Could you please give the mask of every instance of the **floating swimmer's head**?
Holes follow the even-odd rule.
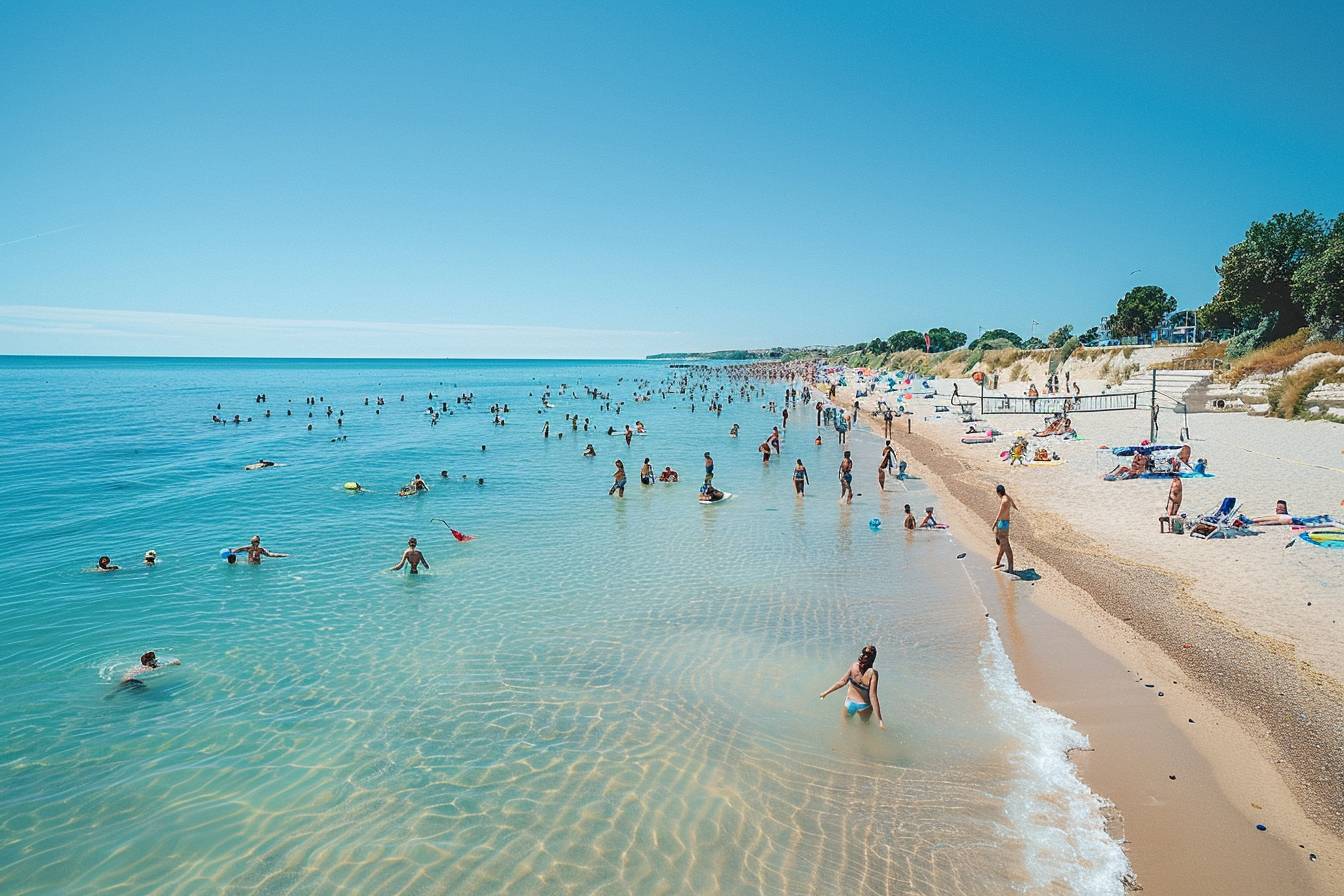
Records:
[[[417,544],[417,539],[414,537],[410,537],[408,540],[408,546],[414,548]]]
[[[156,653],[153,651],[148,651],[140,657],[140,664],[152,668],[157,667]]]
[[[261,540],[260,535],[255,535],[250,539],[250,543],[255,546],[260,544]]]

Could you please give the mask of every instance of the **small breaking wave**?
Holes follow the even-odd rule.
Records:
[[[991,710],[1002,728],[1015,742],[1007,758],[1016,773],[1007,795],[1005,809],[1011,826],[1022,841],[1027,879],[1023,893],[1071,892],[1088,896],[1121,896],[1133,875],[1122,844],[1107,831],[1108,803],[1088,788],[1068,754],[1072,750],[1089,748],[1088,740],[1067,717],[1034,702],[1016,678],[1014,667],[1005,650],[993,619],[988,619],[988,631],[982,646],[980,664]]]

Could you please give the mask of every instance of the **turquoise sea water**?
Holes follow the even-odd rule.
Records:
[[[1119,893],[1125,858],[1102,830],[1099,802],[1078,780],[1063,751],[1082,742],[1071,725],[1021,692],[979,598],[990,577],[958,561],[955,533],[908,533],[900,528],[900,505],[931,502],[918,480],[876,492],[877,439],[853,433],[859,497],[851,508],[837,504],[835,436],[815,447],[814,414],[798,408],[785,437],[785,461],[763,466],[755,449],[777,418],[761,407],[784,387],[713,416],[681,395],[633,405],[634,380],[660,381],[679,372],[655,363],[131,360],[1,358],[0,450],[9,483],[0,495],[4,701],[0,708],[0,893]],[[842,717],[843,692],[817,700],[868,641],[876,643],[887,729]],[[289,558],[228,567],[218,552],[256,535]],[[122,673],[147,649],[183,662],[135,687],[118,686]],[[716,455],[716,483],[735,497],[711,508],[695,501],[704,450]],[[415,534],[433,569],[418,577],[386,571]],[[679,485],[638,485],[642,457],[682,472]],[[813,484],[806,500],[795,499],[788,476],[795,456],[809,465]],[[631,482],[624,500],[608,497],[613,457],[624,458]],[[630,447],[604,430],[640,419],[650,430]],[[428,494],[402,500],[395,491],[417,471],[432,484]],[[591,385],[627,402],[618,416],[581,393]],[[430,391],[453,410],[432,427],[425,412]],[[102,553],[125,568],[114,575],[87,572]],[[590,434],[563,425],[566,411],[592,418]],[[491,426],[491,402],[510,404],[507,426]],[[264,456],[286,466],[247,473],[241,467]],[[435,516],[479,538],[459,544]],[[210,423],[212,413],[254,419],[237,426]],[[305,396],[322,396],[309,433]],[[323,410],[345,409],[341,429]],[[152,547],[160,565],[139,565]],[[548,383],[555,408],[540,408]]]

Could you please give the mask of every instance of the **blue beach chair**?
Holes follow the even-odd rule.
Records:
[[[1218,509],[1212,512],[1198,516],[1191,527],[1189,534],[1193,537],[1207,539],[1218,537],[1231,537],[1242,533],[1232,525],[1240,508],[1234,496],[1229,496],[1224,498]]]

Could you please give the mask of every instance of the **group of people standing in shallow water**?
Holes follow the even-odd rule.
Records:
[[[782,456],[782,441],[801,403],[805,420],[814,397],[809,386],[795,387],[797,379],[810,379],[816,372],[807,366],[769,365],[747,365],[736,369],[707,367],[655,387],[646,382],[636,382],[635,405],[660,398],[681,398],[692,414],[698,405],[716,417],[734,404],[760,401],[778,420],[758,448],[764,465]],[[866,719],[875,714],[881,727],[885,727],[877,694],[876,648],[868,644],[837,683],[821,694],[821,698],[846,687],[845,714]],[[249,566],[291,555],[266,548],[258,534],[243,545],[226,549],[220,554],[229,565],[243,559]],[[431,391],[423,414],[432,426],[440,417],[470,410],[475,395],[464,393],[453,402],[439,401]],[[343,410],[325,404],[324,397],[307,398],[307,430],[324,417],[339,430],[348,419]],[[392,570],[417,574],[432,567],[413,535]],[[659,473],[648,456],[638,468],[641,486],[680,481],[679,471],[666,464]],[[729,495],[715,486],[715,463],[712,453],[704,451],[704,478],[699,497],[702,502],[718,502]],[[563,430],[602,431],[590,418],[567,413],[562,431],[553,433],[550,420],[543,421],[542,438],[563,437]],[[853,501],[854,462],[850,450],[844,450],[837,472],[842,501]],[[905,469],[888,440],[878,472],[878,488],[885,488],[888,470],[903,478]],[[126,675],[127,682],[164,665],[178,665],[177,659],[164,660],[149,650]],[[790,477],[796,495],[803,497],[811,484],[809,471],[802,457],[796,458]],[[629,481],[624,460],[615,459],[609,495],[623,497]],[[647,434],[643,421],[635,421],[634,426],[607,427],[607,435],[621,437],[629,448],[634,437]],[[587,397],[600,403],[601,410],[621,415],[625,402],[613,401],[610,393],[587,388]],[[418,474],[396,492],[404,498],[428,493],[430,485]],[[492,425],[503,426],[514,408],[498,402],[490,407]],[[842,447],[852,418],[837,409],[833,417]],[[766,401],[762,380],[784,386],[783,402]],[[99,558],[96,571],[111,572],[121,569],[105,556]],[[555,407],[549,386],[541,398],[540,414]],[[374,405],[367,399],[363,402],[377,417],[387,405],[379,396]],[[261,470],[283,465],[265,459],[246,467],[250,470]],[[148,550],[143,561],[148,568],[157,565],[158,553]],[[581,453],[587,458],[597,457],[597,448],[589,441]],[[368,492],[358,481],[344,484],[347,492]],[[734,422],[729,435],[737,438],[741,428]],[[255,401],[263,406],[269,399],[260,394]],[[820,447],[823,438],[818,432],[813,443]],[[823,402],[816,403],[820,423]],[[565,397],[566,386],[554,398]],[[727,375],[729,382],[714,381]],[[227,419],[216,413],[215,421]],[[295,416],[288,409],[284,417]],[[440,478],[449,479],[445,470]]]

